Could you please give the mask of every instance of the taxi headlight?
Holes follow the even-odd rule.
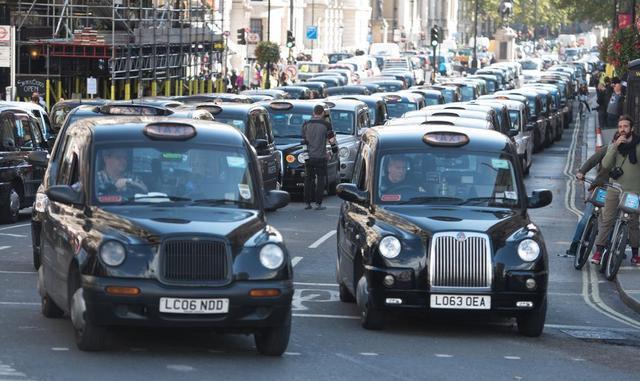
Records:
[[[111,240],[106,242],[102,244],[100,248],[99,253],[101,259],[106,265],[111,266],[118,266],[123,263],[126,257],[126,250],[123,244],[119,242]]]
[[[348,159],[350,155],[350,151],[349,148],[345,147],[341,147],[339,150],[339,158],[342,160],[346,160]]]
[[[299,163],[304,164],[308,160],[309,156],[307,152],[303,152],[299,154],[298,153],[297,159]]]
[[[34,203],[34,207],[36,211],[41,213],[45,212],[48,202],[49,201],[47,196],[43,193],[36,193],[36,198]]]
[[[517,251],[518,251],[518,254],[523,261],[531,262],[537,259],[540,253],[540,248],[539,244],[535,241],[531,239],[525,239],[519,243]]]
[[[284,253],[282,249],[278,245],[274,244],[265,244],[261,249],[259,254],[259,258],[262,265],[267,269],[274,270],[278,268],[283,264],[284,260]]]
[[[396,237],[392,236],[386,236],[380,241],[379,246],[379,251],[383,257],[391,259],[396,257],[400,254],[401,248],[401,243]]]

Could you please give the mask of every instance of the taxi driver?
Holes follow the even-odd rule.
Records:
[[[128,151],[124,149],[107,149],[102,151],[102,158],[104,165],[103,169],[97,172],[96,177],[96,186],[98,194],[105,194],[113,192],[123,192],[132,190],[147,193],[148,191],[146,186],[141,180],[133,177],[131,173],[126,172],[128,165]]]

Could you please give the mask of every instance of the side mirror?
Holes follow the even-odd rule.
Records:
[[[290,201],[290,197],[289,193],[285,191],[275,190],[270,190],[265,193],[264,200],[264,208],[271,211],[279,209],[287,206]]]
[[[551,203],[553,198],[551,190],[541,189],[539,190],[535,190],[532,192],[532,196],[528,197],[528,208],[539,208],[547,206]]]
[[[507,135],[512,138],[518,135],[519,134],[519,130],[515,129],[511,129],[509,130]]]
[[[359,190],[355,184],[351,183],[344,183],[338,185],[336,189],[337,196],[342,199],[346,201],[353,202],[359,204],[364,205],[368,204],[369,200],[369,192]]]
[[[49,188],[46,192],[47,196],[49,200],[66,204],[77,205],[82,205],[81,194],[73,189],[71,186],[65,185],[54,185]]]
[[[264,156],[269,154],[269,150],[268,141],[263,139],[256,139],[253,144],[256,150],[258,156]]]
[[[28,154],[27,160],[31,165],[41,167],[47,167],[49,160],[49,153],[45,151],[33,151]]]

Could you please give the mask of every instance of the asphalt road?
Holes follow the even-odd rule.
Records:
[[[115,332],[111,350],[87,354],[76,349],[70,321],[66,319],[46,319],[40,313],[35,274],[32,265],[28,212],[18,224],[0,226],[0,380],[203,380],[368,380],[372,379],[433,380],[465,379],[488,380],[633,380],[640,374],[640,317],[622,304],[614,286],[589,269],[579,272],[573,269],[572,259],[561,256],[568,246],[576,221],[574,205],[581,209],[580,202],[565,194],[575,189],[566,176],[587,154],[583,143],[592,137],[594,118],[590,117],[577,129],[566,130],[561,142],[535,156],[531,173],[526,182],[527,189],[548,188],[553,190],[554,200],[552,206],[530,211],[532,218],[542,229],[550,255],[550,289],[546,328],[542,338],[524,338],[517,333],[514,321],[463,314],[431,316],[393,316],[384,331],[367,331],[360,327],[355,305],[339,303],[335,275],[335,230],[340,201],[335,197],[327,199],[325,211],[305,211],[299,201],[269,215],[269,221],[284,234],[295,265],[295,293],[292,335],[287,353],[281,359],[258,356],[251,336],[213,334],[208,332],[179,330],[119,330]]]

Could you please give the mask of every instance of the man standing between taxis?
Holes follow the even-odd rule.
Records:
[[[324,119],[324,107],[321,105],[315,105],[313,112],[313,118],[302,125],[302,134],[303,144],[307,145],[309,156],[305,164],[304,199],[306,205],[305,209],[312,209],[311,204],[314,200],[316,204],[315,210],[320,210],[327,209],[321,205],[326,184],[328,155],[326,149],[326,143],[329,142],[333,153],[338,153],[338,148],[331,124]]]

